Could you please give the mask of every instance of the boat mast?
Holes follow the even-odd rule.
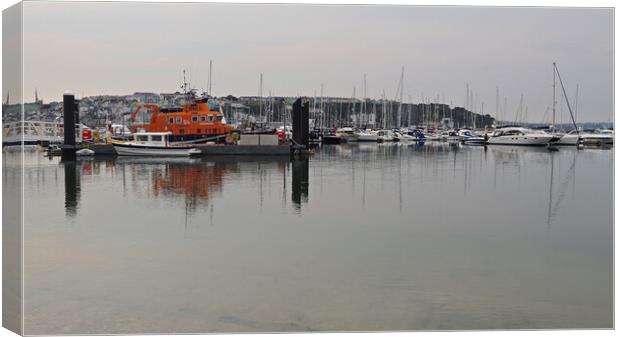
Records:
[[[469,102],[470,96],[469,83],[466,83],[466,96],[465,109],[468,110],[469,110]]]
[[[319,113],[320,127],[323,128],[324,126],[324,121],[323,102],[323,90],[324,86],[321,82],[320,98]]]
[[[209,68],[208,85],[208,95],[211,96],[212,96],[212,60],[210,60],[209,64]]]
[[[559,79],[563,94],[567,104],[568,109],[570,113],[571,119],[575,128],[578,136],[580,134],[579,133],[573,114],[564,86],[558,69],[555,63],[556,62],[553,63],[555,72],[553,73],[557,73],[558,79]],[[554,78],[555,80],[555,75]]]
[[[363,95],[364,93],[363,102],[363,107],[362,105],[363,110],[365,127],[363,128],[366,129],[367,127],[368,121],[366,107],[367,88],[366,75],[366,73],[364,73],[364,82]]]
[[[356,101],[355,103],[356,97],[356,88],[355,86],[353,87],[352,102],[353,106],[352,111],[355,117],[356,124],[355,122],[354,125],[359,127],[359,125],[360,123],[358,114],[355,113],[355,109]]]
[[[500,87],[496,86],[496,110],[495,114],[498,121],[499,123],[499,88]]]
[[[412,118],[412,114],[413,100],[411,95],[408,95],[409,100],[408,111],[408,121],[407,125],[409,128],[412,124],[411,120]]]
[[[553,93],[552,112],[552,131],[555,132],[555,127],[556,107],[556,64],[557,63],[553,62],[553,69],[554,67],[553,74]]]
[[[383,89],[382,94],[382,105],[383,129],[386,129],[387,127],[387,122],[386,103],[386,98],[385,89]]]
[[[576,88],[576,92],[574,105],[574,109],[575,121],[577,118],[578,103],[579,89],[579,84],[577,84]]]
[[[262,120],[262,99],[263,81],[263,75],[264,74],[260,73],[259,82],[259,119]]]
[[[506,120],[507,120],[507,112],[508,114],[507,107],[507,98],[505,95],[504,100],[503,111],[502,115],[503,113],[503,119]]]
[[[314,129],[315,128],[317,127],[316,108],[316,90],[314,90],[313,101],[313,107],[311,115],[312,115]]]
[[[399,130],[401,126],[402,114],[402,100],[403,96],[404,80],[404,66],[402,66],[401,69],[400,85],[399,90],[399,103],[397,117],[398,123],[397,127]]]

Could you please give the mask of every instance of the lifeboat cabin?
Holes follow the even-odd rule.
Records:
[[[134,122],[131,132],[170,132],[169,142],[201,142],[221,140],[232,131],[233,126],[226,124],[223,113],[210,107],[209,102],[205,99],[202,100],[196,100],[189,104],[185,104],[180,108],[161,108],[155,104],[141,104],[131,116],[130,121]],[[142,121],[142,123],[135,123],[136,120]]]

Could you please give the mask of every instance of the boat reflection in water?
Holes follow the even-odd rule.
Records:
[[[282,156],[253,157],[247,156],[228,156],[209,158],[178,158],[124,157],[110,157],[92,160],[60,162],[64,168],[65,184],[65,206],[67,215],[74,217],[77,213],[81,190],[81,177],[102,174],[102,167],[112,175],[121,176],[123,196],[127,195],[127,189],[131,187],[133,193],[146,189],[150,197],[174,200],[180,195],[184,196],[186,211],[190,214],[194,213],[199,207],[212,206],[211,200],[221,194],[227,181],[232,183],[241,180],[246,180],[257,186],[261,208],[265,193],[274,188],[273,180],[282,181],[280,187],[285,195],[287,189],[291,188],[291,199],[294,211],[300,214],[302,205],[308,202],[309,159],[305,158],[290,159]],[[287,175],[290,176],[291,186],[287,188]],[[149,180],[146,186],[141,182],[145,179]]]
[[[286,157],[240,157],[157,159],[151,158],[98,158],[62,163],[35,153],[24,153],[23,165],[4,166],[3,182],[17,190],[22,186],[25,200],[23,273],[28,301],[24,302],[24,318],[33,325],[27,334],[169,333],[380,330],[613,328],[613,151],[567,147],[557,150],[502,146],[474,147],[439,143],[420,146],[396,144],[351,144],[321,147],[307,160],[294,161]]]

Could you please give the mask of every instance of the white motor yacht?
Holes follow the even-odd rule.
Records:
[[[584,145],[613,145],[614,141],[614,135],[612,130],[597,130],[590,129],[584,130],[580,133],[580,138]]]
[[[357,136],[357,141],[360,142],[377,142],[378,140],[378,135],[376,131],[370,130],[361,130],[355,133]]]
[[[197,155],[201,153],[201,151],[193,146],[181,145],[177,145],[169,142],[170,132],[142,132],[133,134],[133,140],[125,142],[113,141],[112,143],[118,155],[125,156],[186,156]]]
[[[521,127],[504,127],[496,129],[486,143],[493,145],[515,145],[538,146],[544,146],[552,142],[559,140],[559,136],[550,134]]]
[[[377,132],[377,138],[379,142],[391,142],[395,140],[394,136],[394,132],[390,130],[380,130],[378,131]]]
[[[415,137],[405,133],[399,132],[393,132],[394,141],[405,142],[412,142],[416,140],[416,138]]]
[[[345,142],[354,142],[358,141],[358,136],[351,127],[343,127],[336,130],[335,135]]]

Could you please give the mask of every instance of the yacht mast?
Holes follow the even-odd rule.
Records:
[[[316,90],[314,90],[313,101],[313,107],[311,115],[312,115],[313,123],[313,127],[316,128],[317,126],[316,101]]]
[[[579,90],[579,84],[577,84],[576,91],[574,106],[574,110],[575,120],[577,119],[578,102]]]
[[[500,87],[496,86],[496,109],[495,114],[498,121],[499,123],[499,88]]]
[[[364,73],[364,84],[363,93],[364,95],[363,100],[363,104],[364,118],[364,122],[365,124],[364,129],[366,129],[367,128],[368,120],[366,108],[367,87],[366,77],[366,73]]]
[[[355,103],[356,97],[356,88],[354,85],[353,89],[352,100],[352,110],[353,114],[355,117],[355,123],[352,125],[355,127],[359,127],[360,123],[359,119],[359,115],[355,113],[355,109],[356,101]]]
[[[383,89],[382,94],[382,106],[383,128],[386,129],[387,127],[387,123],[386,104],[386,98],[385,89]]]
[[[211,96],[212,96],[212,60],[210,60],[209,64],[209,68],[208,85],[208,95]]]
[[[468,110],[469,110],[469,104],[470,94],[469,85],[470,84],[466,83],[466,96],[465,109]]]
[[[398,123],[397,127],[399,130],[401,126],[402,112],[402,102],[404,82],[404,66],[401,67],[401,71],[400,82],[399,80],[400,85],[398,89],[398,94],[399,104],[397,114],[397,123]]]
[[[558,69],[557,68],[557,67],[554,61],[553,66],[554,64],[554,73],[557,73],[558,79],[559,79],[563,94],[567,104],[568,109],[570,113],[571,119],[575,128],[578,136],[580,134],[579,133],[573,114],[564,86]],[[555,80],[555,75],[554,78]],[[555,125],[554,128],[555,130]]]
[[[264,74],[260,73],[259,88],[259,117],[261,121],[262,119],[262,99],[263,81],[263,75]]]
[[[556,64],[557,63],[553,62],[553,68],[554,66],[553,75],[553,95],[552,114],[552,131],[555,132],[555,127],[556,107]]]
[[[320,98],[319,112],[320,126],[322,128],[324,127],[324,123],[323,102],[323,87],[324,89],[323,83],[321,83]]]

